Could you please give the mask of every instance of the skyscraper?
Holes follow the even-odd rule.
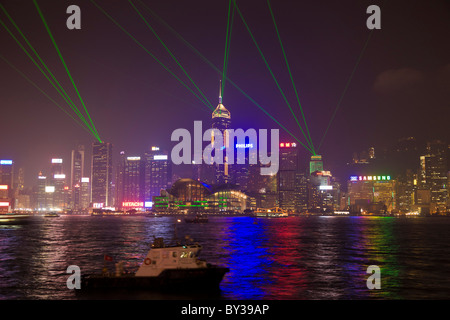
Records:
[[[14,198],[13,200],[14,194],[13,186],[14,178],[14,164],[13,160],[0,160],[0,186],[1,190],[0,195],[0,212],[6,212],[13,208],[14,204]]]
[[[308,209],[308,194],[309,196],[308,189],[309,181],[308,177],[306,173],[306,167],[304,171],[305,172],[298,171],[295,176],[296,181],[295,182],[295,191],[296,197],[295,210],[298,211],[303,211],[307,209]]]
[[[448,170],[447,165],[447,153],[446,155],[447,148],[446,144],[439,140],[435,140],[427,143],[427,155],[421,157],[422,177],[425,187],[431,190],[431,212],[445,212],[448,197],[447,186],[447,174]]]
[[[123,164],[122,186],[122,203],[118,204],[122,207],[124,202],[144,202],[144,163],[139,156],[133,156],[131,157],[126,157]]]
[[[65,189],[66,185],[66,175],[62,173],[60,174],[54,174],[52,179],[53,181],[52,185],[54,186],[53,199],[53,208],[61,209],[65,209],[67,205],[67,200],[66,195],[68,190]]]
[[[51,161],[51,170],[50,168],[51,177],[52,177],[56,174],[63,174],[63,159],[61,158],[52,158]]]
[[[0,160],[0,185],[7,186],[2,188],[6,188],[7,192],[7,197],[12,198],[14,193],[13,191],[14,185],[13,186],[14,180],[14,164],[13,160]]]
[[[39,210],[43,210],[47,208],[46,197],[46,188],[47,180],[46,176],[43,175],[42,172],[39,172],[37,183],[36,198],[36,203],[35,208]]]
[[[90,200],[90,181],[89,177],[81,177],[81,182],[79,186],[80,198],[80,203],[79,208],[83,210],[89,208]]]
[[[71,200],[72,204],[72,208],[76,210],[81,209],[81,180],[84,175],[84,157],[85,153],[84,146],[79,145],[76,150],[72,150],[71,159],[71,170],[70,187],[72,190],[72,198]]]
[[[402,212],[409,212],[412,208],[414,204],[414,192],[417,188],[417,175],[413,173],[411,169],[407,169],[404,174],[397,175],[396,194],[397,198],[396,200],[398,209]]]
[[[278,186],[278,199],[279,207],[286,210],[295,210],[296,207],[297,193],[295,182],[296,182],[296,176],[298,169],[298,151],[296,143],[280,143],[279,165],[279,169],[277,174]]]
[[[219,103],[215,110],[213,111],[212,116],[212,129],[218,129],[222,133],[223,141],[223,145],[225,148],[229,148],[231,143],[228,135],[225,130],[231,128],[231,114],[225,107],[222,103],[221,86],[220,84],[219,95]],[[221,151],[224,152],[223,159],[223,164],[215,164],[215,172],[216,184],[222,184],[230,182],[230,168],[227,162],[228,160],[225,154],[224,150]],[[214,132],[212,135],[212,144],[214,147]]]
[[[112,144],[105,142],[96,142],[92,144],[91,180],[91,203],[102,204],[104,206],[108,206],[112,205],[113,196],[111,192],[112,180]]]
[[[63,158],[51,158],[51,164],[50,171],[51,175],[47,181],[49,187],[54,187],[51,188],[52,192],[47,192],[47,208],[54,209],[62,209],[66,207],[66,195],[67,191],[65,190],[66,182],[66,176],[64,172],[63,163]]]
[[[145,152],[145,178],[144,197],[146,202],[152,201],[154,196],[160,196],[161,190],[165,190],[169,188],[171,184],[172,175],[171,164],[167,151],[161,151],[159,147],[153,146],[150,151]]]
[[[85,150],[83,145],[79,145],[76,150],[72,150],[71,157],[71,178],[70,183],[71,189],[75,184],[79,184],[81,182],[81,178],[84,177],[84,162]]]
[[[230,171],[231,175],[231,183],[236,184],[241,191],[249,191],[250,169],[250,163],[257,163],[258,159],[257,158],[257,153],[251,153],[250,150],[254,148],[253,144],[248,143],[244,144],[235,144],[231,141],[235,150],[238,151],[239,149],[244,150],[245,154],[245,163],[241,164],[237,163],[233,164],[233,165]]]
[[[311,155],[310,168],[310,174],[311,174],[316,171],[323,171],[323,165],[322,156],[320,155],[313,155],[312,157]]]
[[[126,158],[125,151],[121,151],[119,156],[119,160],[117,165],[115,181],[115,206],[117,207],[121,207],[123,200],[123,177],[125,166],[125,162]]]
[[[359,212],[363,210],[370,213],[377,213],[381,211],[392,211],[392,209],[396,209],[396,201],[395,203],[396,195],[396,180],[391,179],[391,176],[387,175],[371,175],[365,176],[351,176],[348,182],[348,203],[354,212]]]

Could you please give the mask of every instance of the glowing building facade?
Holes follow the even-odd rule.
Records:
[[[296,177],[298,170],[298,150],[296,142],[280,143],[279,164],[279,169],[277,175],[277,180],[278,184],[277,188],[278,194],[278,204],[281,209],[294,211],[296,208],[296,204],[298,197],[298,191],[296,187]]]
[[[228,135],[225,129],[230,129],[231,125],[231,114],[225,107],[222,103],[221,89],[220,88],[219,97],[219,103],[215,110],[213,111],[212,116],[212,128],[217,129],[222,133],[223,141],[223,145],[225,148],[229,148],[231,143]],[[223,160],[223,164],[215,164],[215,184],[222,184],[229,183],[231,178],[230,172],[230,166],[227,162],[227,157],[224,151]],[[213,146],[215,140],[214,133],[212,133],[211,141]]]
[[[153,206],[154,210],[160,212],[169,212],[173,213],[180,212],[186,213],[193,212],[218,213],[216,212],[241,213],[250,207],[251,198],[242,192],[229,185],[219,185],[212,187],[202,182],[191,179],[180,179],[174,183],[172,187],[168,189],[165,195],[154,197]]]
[[[14,178],[14,164],[13,160],[0,160],[0,212],[7,212],[13,209],[14,205],[14,184],[13,186]]]
[[[112,191],[112,168],[113,170],[112,161],[112,144],[105,142],[95,142],[92,146],[91,178],[91,203],[97,204],[97,207],[102,207],[111,206],[113,198]]]
[[[159,196],[161,191],[169,188],[171,184],[172,177],[171,162],[168,153],[165,151],[160,150],[160,148],[156,146],[152,146],[150,151],[146,151],[144,158],[145,163],[144,194],[145,201],[152,201],[153,196]]]
[[[381,212],[390,212],[394,209],[396,209],[396,181],[392,179],[390,175],[365,175],[363,176],[351,176],[348,182],[348,204],[355,212],[359,211],[371,214],[377,214]]]

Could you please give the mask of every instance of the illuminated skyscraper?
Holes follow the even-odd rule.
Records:
[[[237,163],[237,159],[236,162],[232,167],[230,171],[231,175],[231,183],[236,184],[241,191],[249,191],[250,187],[249,183],[250,177],[250,163],[256,163],[254,166],[257,166],[257,153],[251,153],[251,150],[256,147],[252,144],[248,143],[243,144],[239,144],[232,142],[230,142],[234,144],[235,152],[236,154],[240,150],[244,150],[245,154],[245,162],[242,164]]]
[[[66,195],[68,191],[65,187],[66,187],[66,175],[62,173],[60,174],[54,174],[52,178],[53,181],[52,186],[54,186],[53,199],[53,204],[52,208],[65,209],[67,205],[67,200]]]
[[[81,205],[81,180],[84,175],[84,157],[85,153],[84,146],[79,145],[76,150],[72,150],[71,159],[71,170],[70,187],[72,190],[72,205],[73,209],[77,210],[82,208]]]
[[[356,175],[349,178],[348,183],[348,204],[352,207],[354,212],[360,212],[361,209],[369,213],[378,213],[381,211],[386,211],[390,212],[397,207],[395,200],[396,200],[396,180],[391,179],[391,176],[387,175],[382,175],[356,176]]]
[[[412,208],[414,204],[414,192],[417,188],[417,175],[413,173],[411,169],[407,169],[405,173],[397,176],[396,192],[398,209],[402,212],[409,212]]]
[[[427,155],[421,157],[422,177],[425,187],[431,190],[431,203],[432,207],[430,208],[432,213],[439,211],[440,212],[445,212],[448,197],[447,186],[447,174],[448,170],[447,163],[447,156],[446,152],[447,146],[442,141],[437,140],[427,143]]]
[[[81,178],[80,189],[80,209],[84,210],[85,209],[89,208],[90,200],[90,181],[89,177],[83,177]]]
[[[52,158],[51,161],[50,172],[50,176],[47,180],[47,186],[53,187],[52,191],[47,193],[47,209],[63,209],[65,206],[65,194],[64,187],[66,184],[66,176],[63,170],[63,158]]]
[[[308,195],[309,195],[308,191],[309,181],[308,177],[306,173],[306,167],[304,171],[305,172],[298,171],[295,176],[296,181],[295,182],[295,191],[296,197],[295,210],[298,211],[303,211],[307,209],[308,209]]]
[[[105,142],[96,142],[92,144],[91,180],[91,203],[102,204],[105,206],[111,206],[113,197],[111,192],[112,180],[112,144]]]
[[[172,175],[171,164],[167,151],[161,151],[159,147],[153,146],[150,151],[145,152],[145,178],[144,197],[146,202],[152,201],[154,196],[160,196],[161,190],[165,190],[169,188],[171,184]]]
[[[14,178],[14,164],[13,160],[0,160],[0,212],[6,212],[11,209],[13,209],[14,203],[14,198],[13,200],[14,194],[13,186]]]
[[[84,162],[85,150],[83,145],[79,145],[76,150],[72,150],[71,159],[71,184],[70,182],[71,189],[75,184],[79,184],[81,182],[81,178],[84,177]]]
[[[323,165],[322,156],[320,155],[313,155],[312,157],[311,155],[310,168],[310,174],[311,174],[316,171],[323,171]]]
[[[230,147],[230,140],[225,130],[230,129],[231,125],[231,114],[225,107],[222,103],[221,86],[220,84],[219,95],[219,103],[215,110],[213,111],[212,116],[212,129],[218,129],[222,133],[223,139],[223,145],[226,149]],[[215,164],[215,173],[216,183],[219,184],[230,183],[230,170],[229,164],[226,163],[228,160],[225,154],[225,151],[223,150],[224,153],[223,158],[223,164]],[[214,134],[212,134],[212,143],[214,146]]]
[[[52,177],[56,174],[63,174],[63,159],[61,158],[52,158],[51,161],[51,167],[50,172]]]
[[[119,157],[119,161],[117,166],[115,182],[115,206],[119,208],[122,204],[123,200],[123,178],[125,166],[126,156],[124,151],[121,151]]]
[[[280,143],[279,165],[279,169],[277,174],[278,186],[278,203],[280,208],[287,210],[292,210],[292,211],[296,209],[297,192],[295,183],[296,181],[296,175],[298,171],[298,149],[296,143]]]
[[[39,172],[37,183],[36,198],[36,203],[35,208],[39,210],[43,210],[43,209],[47,208],[46,199],[46,195],[45,191],[47,180],[46,176],[43,175],[42,172]]]
[[[130,157],[126,157],[123,162],[124,168],[123,166],[122,184],[122,203],[118,205],[121,207],[124,202],[143,202],[144,194],[144,163],[139,156],[134,156]]]
[[[14,185],[13,187],[14,177],[14,164],[13,160],[0,160],[0,185],[6,186],[4,190],[8,190],[7,195],[7,197],[12,197],[13,195],[13,191]]]

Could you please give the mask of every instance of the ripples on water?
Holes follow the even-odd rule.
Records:
[[[231,269],[221,282],[221,292],[212,298],[230,299],[448,299],[450,295],[450,282],[447,275],[450,265],[450,218],[330,217],[293,217],[277,219],[258,219],[247,217],[211,217],[208,224],[178,224],[177,235],[182,240],[187,234],[204,247],[201,257],[211,263],[226,266]],[[27,224],[0,225],[0,299],[78,299],[74,292],[66,287],[68,265],[79,265],[83,274],[98,273],[103,266],[104,253],[114,257],[115,261],[127,261],[126,268],[131,271],[136,270],[146,254],[154,236],[173,239],[176,218],[62,216],[58,218],[33,217]],[[381,269],[381,290],[368,290],[366,285],[368,265],[378,265]],[[144,293],[131,295],[127,293],[127,298],[140,299],[191,299],[206,297]],[[115,266],[108,262],[111,272]]]

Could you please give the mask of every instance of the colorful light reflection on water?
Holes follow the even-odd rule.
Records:
[[[68,265],[79,265],[83,273],[99,272],[103,265],[103,254],[114,256],[115,261],[127,261],[126,268],[133,272],[142,261],[154,236],[161,236],[168,240],[173,238],[176,224],[178,238],[182,239],[187,235],[203,245],[201,257],[211,263],[229,267],[230,271],[223,279],[219,295],[207,298],[239,299],[409,299],[437,298],[442,299],[450,298],[450,281],[447,276],[450,265],[450,219],[438,218],[334,217],[294,217],[274,219],[265,219],[246,217],[210,217],[209,223],[203,224],[176,223],[175,217],[152,218],[140,217],[80,217],[63,216],[55,219],[34,218],[28,224],[0,226],[0,299],[76,299],[75,294],[66,288],[66,269]],[[370,290],[365,286],[368,275],[365,271],[369,265],[378,265],[381,269],[382,290]],[[166,299],[175,298],[166,295],[148,294],[133,297],[145,299]],[[174,297],[185,299],[206,298],[186,295]],[[113,262],[108,267],[114,267]]]

